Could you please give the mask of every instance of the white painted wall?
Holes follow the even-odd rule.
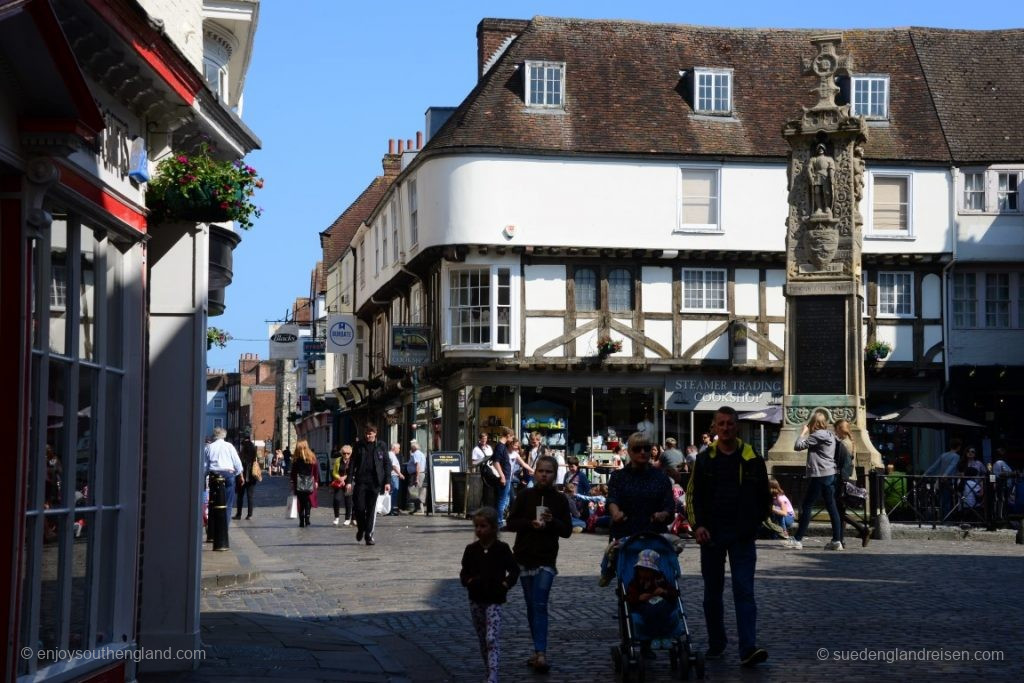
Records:
[[[923,347],[922,352],[926,353],[931,348],[936,344],[942,341],[943,337],[943,330],[941,325],[925,325],[923,331]],[[940,352],[933,358],[937,362],[942,362],[944,353]]]
[[[1024,330],[1016,329],[987,330],[975,329],[960,330],[954,329],[951,333],[948,345],[951,365],[1022,365],[1024,352]]]
[[[687,349],[717,327],[723,322],[719,320],[703,321],[697,321],[683,320],[680,328],[681,352],[685,353]],[[705,346],[692,357],[697,360],[710,359],[729,359],[728,333],[727,331]]]
[[[672,313],[672,291],[673,267],[643,267],[641,275],[642,279],[641,288],[642,310],[648,312]]]
[[[145,9],[148,14],[163,21],[165,33],[190,62],[201,72],[203,52],[202,18],[203,2],[199,0],[139,0],[139,4]]]
[[[524,305],[527,310],[565,310],[567,301],[566,294],[566,268],[562,265],[528,265],[524,267],[525,289],[525,296],[526,300]]]
[[[420,248],[443,244],[471,243],[662,249],[717,249],[782,251],[784,243],[787,201],[785,165],[777,162],[725,164],[721,171],[721,234],[679,232],[680,164],[522,157],[467,156],[427,158],[417,170],[420,219]],[[865,250],[872,253],[949,252],[952,244],[949,202],[951,187],[948,170],[913,169],[913,240],[867,240]],[[516,234],[510,241],[501,234],[505,225],[516,225]],[[870,215],[867,204],[861,210]]]
[[[913,332],[912,325],[908,324],[880,325],[876,326],[876,340],[888,342],[892,350],[886,360],[891,361],[913,361]]]
[[[768,325],[769,331],[768,336],[770,341],[780,348],[784,350],[785,344],[785,324],[781,323],[772,323]],[[772,360],[784,360],[783,359],[769,352],[769,359]]]
[[[922,280],[922,291],[921,312],[922,318],[940,318],[942,314],[942,293],[941,278],[935,274],[928,274]]]
[[[958,216],[957,257],[958,261],[988,261],[993,262],[1024,261],[1024,215],[961,214]]]
[[[951,251],[956,227],[950,213],[951,199],[954,184],[948,169],[931,169],[878,166],[874,169],[869,166],[864,195],[860,208],[864,221],[864,253],[939,253]],[[911,238],[872,235],[872,171],[888,174],[907,174],[911,177],[910,186],[910,214]]]
[[[658,343],[671,352],[672,351],[673,323],[671,320],[644,320],[645,335],[650,339]],[[656,353],[650,349],[645,349],[645,357],[652,358],[659,357]]]
[[[734,309],[736,314],[742,316],[757,316],[759,312],[759,283],[760,277],[758,269],[739,269],[735,269],[735,285],[734,290],[735,296]]]
[[[766,299],[765,303],[766,309],[765,313],[769,316],[785,317],[785,302],[784,287],[786,279],[785,271],[781,269],[766,270]]]
[[[564,334],[564,319],[549,317],[527,317],[526,322],[526,342],[524,356],[529,357],[541,346]],[[561,357],[565,355],[565,346],[559,346],[544,354],[545,357]]]

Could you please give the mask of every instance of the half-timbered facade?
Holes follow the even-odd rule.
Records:
[[[426,145],[403,156],[402,172],[352,239],[354,306],[369,333],[367,378],[380,384],[367,398],[373,413],[403,412],[416,430],[427,430],[433,408],[411,407],[411,374],[388,366],[391,325],[418,322],[432,327],[433,361],[415,372],[419,397],[436,398],[443,448],[467,449],[476,430],[506,423],[522,434],[543,423],[548,442],[570,452],[599,450],[638,428],[689,443],[706,427],[706,412],[723,403],[754,410],[780,400],[785,320],[786,147],[780,132],[783,122],[812,102],[800,61],[812,53],[809,31],[758,31],[535,17],[532,21],[484,20],[478,28],[480,83],[440,127],[428,116]],[[903,30],[845,31],[843,49],[852,56],[856,70],[839,83],[843,97],[868,121],[870,135],[864,150],[866,182],[859,204],[865,227],[861,271],[865,339],[888,342],[892,352],[868,368],[868,406],[882,408],[917,401],[939,406],[945,384],[950,265],[964,231],[954,206],[961,182],[947,138],[951,129],[934,102],[941,85],[914,52],[918,39],[932,41],[938,51],[948,39],[1021,41],[1021,33]],[[1008,202],[1013,185],[994,168],[992,202]],[[885,442],[882,455],[897,454]]]

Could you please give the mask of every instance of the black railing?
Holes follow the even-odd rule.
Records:
[[[858,470],[857,482],[859,486],[869,488],[869,503],[861,507],[847,505],[847,513],[869,523],[882,510],[892,522],[928,524],[935,528],[941,525],[967,525],[992,529],[1008,526],[1012,522],[1019,522],[1024,516],[1024,476],[1014,474],[995,477],[988,475],[970,477],[959,475],[947,477],[895,474],[886,475],[880,470],[866,474]],[[807,484],[804,474],[796,472],[778,472],[773,474],[799,514]],[[812,519],[826,519],[827,513],[819,498],[812,512]]]
[[[919,527],[930,523],[934,529],[940,525],[964,525],[984,527],[992,529],[1008,525],[1010,521],[1020,520],[1024,511],[1024,487],[1020,475],[936,476],[892,474],[886,475],[878,473],[876,487],[882,493],[876,501],[892,521],[917,523]]]

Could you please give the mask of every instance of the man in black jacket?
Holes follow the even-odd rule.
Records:
[[[391,465],[386,446],[383,442],[377,441],[377,427],[369,422],[364,428],[364,440],[357,442],[353,455],[349,480],[353,487],[354,504],[357,529],[356,541],[364,540],[367,545],[375,545],[374,534],[377,498],[380,494],[390,494],[390,481]]]
[[[762,522],[770,516],[772,499],[765,463],[750,445],[737,438],[736,410],[723,406],[715,414],[714,426],[718,439],[697,455],[687,489],[687,511],[696,540],[701,546],[701,569],[704,580],[704,610],[709,638],[708,659],[721,658],[727,644],[723,610],[724,568],[727,555],[731,569],[741,664],[753,667],[767,659],[767,651],[756,645],[756,605],[754,593],[754,575],[756,563],[755,539]]]

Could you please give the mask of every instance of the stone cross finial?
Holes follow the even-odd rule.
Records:
[[[819,53],[812,59],[803,59],[803,75],[814,75],[818,77],[820,82],[816,90],[819,100],[813,109],[835,108],[834,95],[839,92],[839,88],[835,83],[835,76],[840,75],[848,75],[853,66],[851,57],[847,55],[837,55],[837,48],[842,42],[842,36],[838,34],[818,36],[810,41],[818,47]]]

